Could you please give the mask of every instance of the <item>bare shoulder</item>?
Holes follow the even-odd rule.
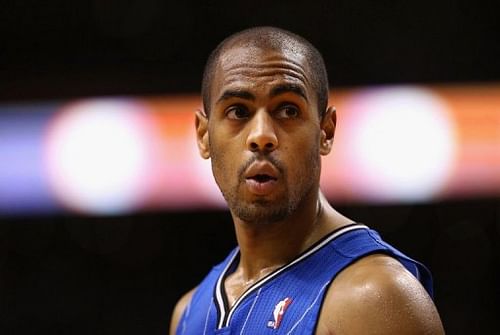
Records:
[[[444,334],[442,324],[434,303],[418,280],[396,260],[388,256],[378,254],[365,257],[347,268],[338,275],[327,292],[318,324],[317,335],[330,334],[342,335],[347,334],[395,334],[402,335],[425,334]]]
[[[190,302],[193,295],[196,289],[197,288],[194,288],[188,292],[181,297],[177,303],[175,307],[171,317],[169,334],[174,335],[176,332],[177,327],[180,319],[183,313],[187,306]]]

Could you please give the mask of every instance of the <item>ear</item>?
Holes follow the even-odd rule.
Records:
[[[208,118],[206,114],[203,110],[197,110],[195,114],[195,125],[197,138],[197,142],[200,154],[202,158],[206,159],[210,158],[209,136],[208,129]]]
[[[333,140],[335,132],[336,124],[336,110],[334,106],[329,106],[326,111],[321,121],[321,128],[320,151],[320,155],[326,155],[330,153],[333,144]]]

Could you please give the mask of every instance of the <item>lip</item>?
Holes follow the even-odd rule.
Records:
[[[257,175],[267,175],[274,179],[278,179],[279,173],[277,169],[274,165],[267,161],[256,161],[248,167],[243,176],[247,179],[255,177]]]
[[[269,162],[265,161],[258,161],[249,166],[244,175],[245,179],[245,183],[249,191],[254,194],[262,196],[270,194],[277,187],[277,183],[279,172],[274,165]],[[255,177],[259,175],[265,175],[271,178],[264,181],[261,181],[255,178]]]

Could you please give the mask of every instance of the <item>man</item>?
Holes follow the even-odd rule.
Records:
[[[238,246],[225,261],[214,268],[199,286],[180,299],[173,314],[170,330],[172,334],[443,334],[440,318],[431,299],[432,285],[429,272],[422,265],[410,259],[381,240],[377,233],[344,217],[330,206],[319,190],[321,164],[320,156],[328,154],[332,147],[336,123],[335,108],[327,107],[328,87],[326,71],[321,55],[310,43],[295,34],[273,27],[261,27],[243,31],[227,38],[214,50],[206,65],[202,88],[204,110],[196,112],[196,127],[199,150],[203,158],[211,160],[214,177],[228,204],[234,223]]]

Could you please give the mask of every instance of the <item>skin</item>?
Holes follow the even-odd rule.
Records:
[[[210,116],[201,111],[196,112],[196,126],[199,150],[203,159],[211,158],[214,177],[229,206],[234,223],[241,256],[239,266],[225,281],[225,289],[231,306],[251,285],[277,268],[287,263],[328,233],[353,222],[334,210],[319,191],[320,157],[331,152],[336,122],[335,108],[329,106],[322,118],[318,114],[315,92],[312,87],[308,67],[300,52],[292,52],[285,50],[264,50],[260,48],[235,45],[224,52],[220,58],[212,81]],[[339,275],[328,289],[315,334],[444,334],[439,316],[432,301],[418,281],[398,261],[383,255],[373,255],[364,258],[350,266]],[[256,194],[248,184],[244,175],[249,163],[265,162],[276,168],[276,182],[270,192]],[[181,298],[174,311],[169,332],[174,334],[180,318],[194,291],[193,289]]]

